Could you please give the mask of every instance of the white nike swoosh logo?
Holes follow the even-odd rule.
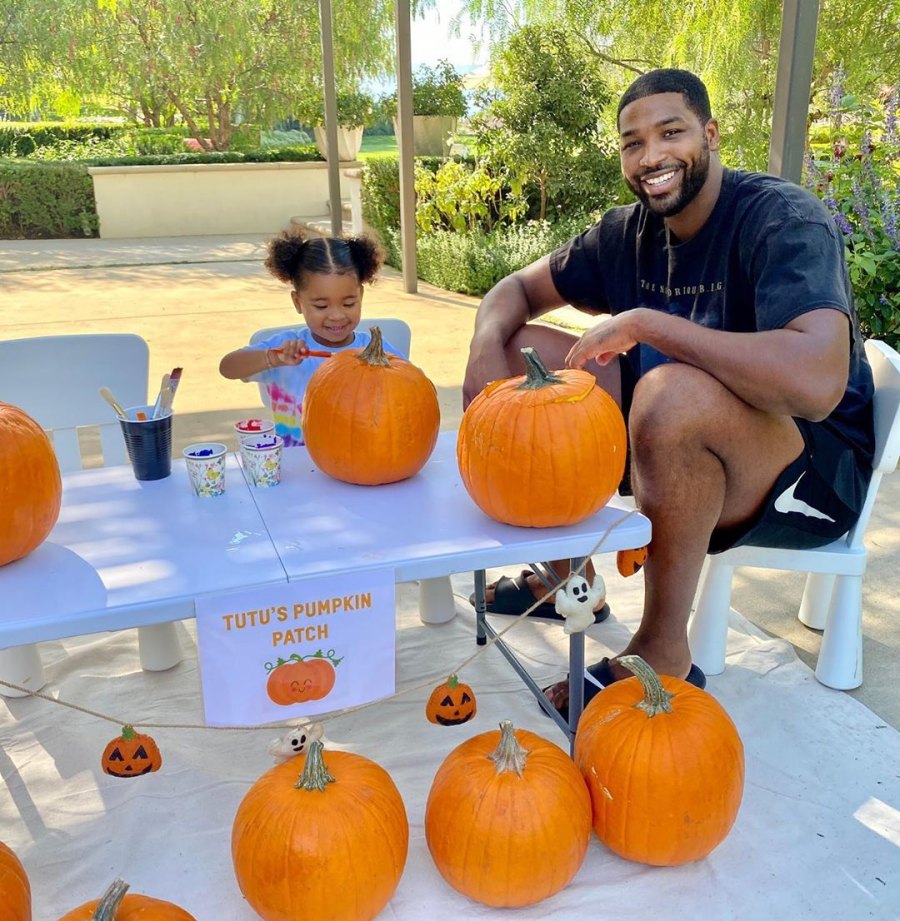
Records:
[[[796,488],[805,474],[805,471],[791,486],[778,496],[774,504],[775,510],[782,513],[796,512],[811,517],[835,523],[834,519],[795,497]]]

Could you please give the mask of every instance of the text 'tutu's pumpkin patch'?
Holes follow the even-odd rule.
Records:
[[[161,753],[152,737],[145,734],[137,733],[132,726],[125,725],[120,737],[113,739],[107,744],[101,759],[101,766],[104,772],[114,777],[127,778],[141,776],[159,770],[162,763]]]
[[[462,724],[472,719],[477,712],[475,695],[470,686],[459,681],[457,675],[452,674],[445,683],[441,684],[433,690],[426,705],[426,716],[430,722],[445,726]]]

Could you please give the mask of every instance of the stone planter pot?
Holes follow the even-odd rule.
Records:
[[[338,162],[355,161],[360,150],[364,130],[363,126],[351,127],[339,125],[337,129],[338,151]],[[314,126],[315,143],[319,152],[323,157],[328,157],[326,134],[324,126]]]
[[[414,152],[415,156],[427,156],[448,157],[451,144],[451,136],[455,133],[458,120],[455,116],[425,116],[413,115],[413,132]],[[395,136],[399,136],[399,123],[395,116],[394,121]]]

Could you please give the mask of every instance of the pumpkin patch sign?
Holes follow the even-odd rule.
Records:
[[[208,725],[253,725],[296,717],[308,717],[366,703],[395,693],[395,582],[393,570],[342,573],[339,577],[314,577],[282,585],[268,586],[198,599],[195,604],[200,667],[205,716]]]

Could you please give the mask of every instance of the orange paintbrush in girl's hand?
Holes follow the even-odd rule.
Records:
[[[321,350],[307,350],[302,357],[317,357],[326,358],[331,357],[335,353]],[[284,352],[282,348],[271,348],[269,351],[276,353]]]

